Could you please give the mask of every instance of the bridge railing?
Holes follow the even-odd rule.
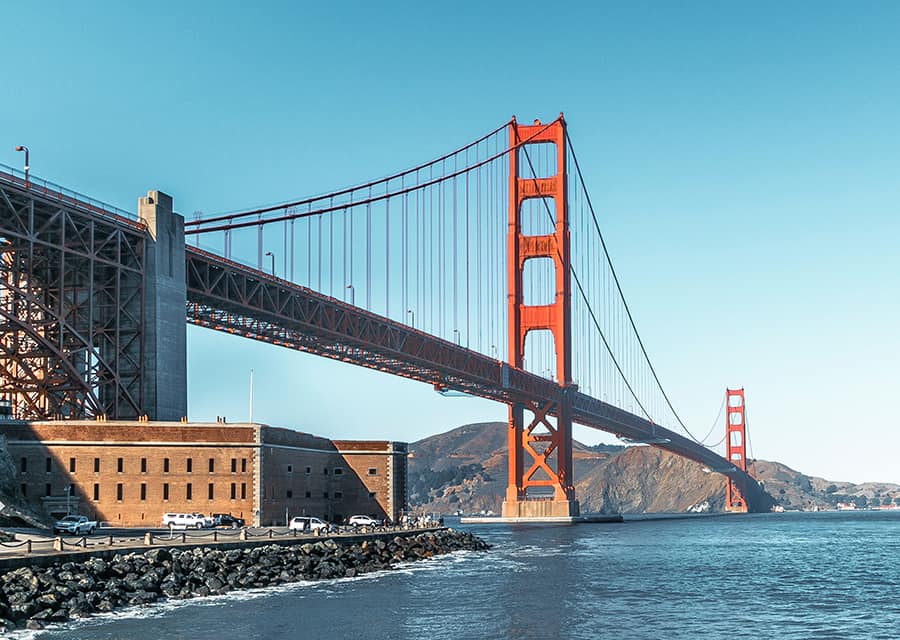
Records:
[[[0,163],[0,183],[10,184],[21,188],[26,186],[29,190],[58,201],[66,206],[76,208],[93,214],[134,224],[138,221],[137,214],[119,208],[49,181],[29,173],[27,183],[23,171]]]

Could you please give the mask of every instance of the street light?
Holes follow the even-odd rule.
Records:
[[[273,277],[275,277],[275,257],[274,253],[270,251],[266,251],[264,255],[267,256],[271,257],[271,269]]]
[[[351,305],[355,307],[355,290],[353,284],[349,284],[344,287],[350,291]]]
[[[455,336],[455,340],[457,345],[460,345],[460,333],[459,329],[453,329],[453,332]]]
[[[24,170],[25,178],[25,187],[29,188],[30,184],[29,179],[29,172],[30,168],[29,157],[29,149],[25,146],[19,145],[21,146],[16,146],[15,150],[18,152],[24,152],[25,156]]]
[[[414,330],[415,328],[415,313],[413,310],[409,309],[408,308],[407,313],[410,317],[411,315],[411,325],[410,325]]]

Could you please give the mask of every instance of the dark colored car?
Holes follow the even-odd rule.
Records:
[[[233,516],[230,514],[212,514],[213,522],[213,526],[220,527],[242,528],[246,525],[244,519]]]

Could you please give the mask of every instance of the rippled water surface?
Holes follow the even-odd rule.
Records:
[[[777,514],[568,526],[468,527],[496,546],[489,553],[459,553],[356,579],[311,583],[132,610],[44,631],[32,636],[46,640],[152,638],[180,639],[285,638],[459,638],[900,638],[900,513]]]

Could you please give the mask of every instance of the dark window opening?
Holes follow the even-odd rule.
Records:
[[[305,494],[305,498],[311,498],[311,493],[310,491],[306,491]]]
[[[170,469],[170,462],[169,458],[164,458],[163,461],[163,472],[165,473],[169,473]]]
[[[116,494],[117,498],[117,501],[122,501],[123,499],[123,484],[121,483],[117,483]]]
[[[21,487],[21,492],[24,497],[27,497],[27,484],[22,483],[20,489]]]
[[[237,469],[237,459],[232,457],[231,462],[231,473],[236,473]]]
[[[100,487],[99,483],[94,483],[93,486],[93,500],[95,501],[99,501],[100,497]]]
[[[140,469],[141,473],[146,473],[147,471],[147,459],[145,458],[141,458],[140,465]]]
[[[186,500],[192,500],[192,483],[187,483],[186,486]]]
[[[120,457],[118,458],[117,459],[117,472],[121,474],[124,470],[124,459]]]
[[[247,471],[247,459],[242,457],[241,462],[241,472],[244,473]]]
[[[375,468],[368,468],[368,475],[377,475],[377,469]]]
[[[209,482],[208,487],[208,499],[213,501],[214,497],[214,484]]]
[[[288,498],[292,498],[293,494],[291,489],[288,489],[286,492],[286,497]]]
[[[146,483],[141,483],[140,488],[140,500],[142,501],[146,501],[147,487]]]
[[[49,482],[45,486],[45,495],[47,496],[51,496],[52,492],[52,486]]]
[[[76,458],[72,456],[69,460],[69,470],[72,474],[76,472]],[[49,467],[50,465],[48,463],[48,470],[49,472]],[[49,463],[49,458],[48,461]]]
[[[236,499],[236,483],[231,483],[230,488],[230,499],[232,500]]]
[[[22,473],[28,472],[27,471],[27,459],[26,457],[22,457],[20,463],[20,469]]]
[[[187,458],[186,461],[186,472],[188,473],[192,473],[192,458]]]
[[[95,474],[100,472],[100,458],[96,457],[94,459],[94,463],[93,465]]]
[[[241,500],[246,499],[246,483],[241,483]]]
[[[213,473],[215,469],[215,462],[214,458],[210,458],[208,466],[210,474],[211,473]]]
[[[169,499],[169,484],[164,482],[163,487],[163,500],[166,501]]]

